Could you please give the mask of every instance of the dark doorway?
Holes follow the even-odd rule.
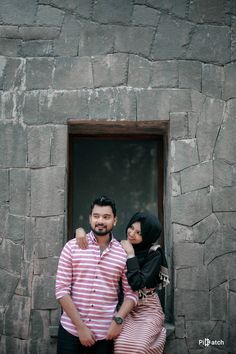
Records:
[[[119,239],[125,238],[125,227],[131,215],[135,212],[141,210],[147,210],[159,216],[163,223],[163,129],[154,129],[146,124],[140,126],[135,122],[120,122],[116,124],[109,122],[94,124],[92,129],[90,123],[73,121],[69,127],[69,202],[68,206],[69,210],[68,238],[72,238],[76,227],[81,226],[89,230],[88,218],[91,201],[100,195],[104,194],[116,200],[118,219],[118,223],[114,232],[115,236]]]

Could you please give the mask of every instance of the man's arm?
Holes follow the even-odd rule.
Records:
[[[90,330],[81,319],[78,311],[72,300],[71,295],[72,270],[72,264],[71,247],[68,242],[64,247],[61,253],[58,265],[57,273],[56,278],[56,297],[63,309],[70,318],[74,325],[76,326],[78,335],[82,345],[87,346],[92,346],[95,342],[95,338]]]
[[[63,309],[67,314],[70,318],[73,323],[76,327],[78,332],[78,336],[82,345],[87,346],[91,346],[95,344],[95,338],[93,334],[90,330],[81,319],[79,313],[74,304],[70,296],[71,295],[66,295],[59,299],[59,302]]]
[[[134,300],[133,300],[126,298],[120,308],[116,315],[116,317],[121,317],[123,320],[127,315],[132,309],[135,305],[135,304]],[[123,324],[118,324],[113,320],[111,323],[110,327],[109,327],[106,339],[109,340],[117,338],[121,331],[123,326]]]

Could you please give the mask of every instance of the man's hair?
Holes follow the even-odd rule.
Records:
[[[90,216],[92,213],[93,209],[95,205],[102,206],[110,206],[114,215],[115,218],[116,216],[116,208],[114,200],[106,196],[103,195],[95,199],[92,203],[90,207]]]

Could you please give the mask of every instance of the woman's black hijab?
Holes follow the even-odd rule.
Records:
[[[157,241],[160,236],[162,231],[162,227],[157,217],[152,214],[148,212],[136,212],[131,218],[126,228],[126,235],[128,229],[132,224],[136,222],[140,222],[141,228],[141,235],[143,239],[141,243],[136,245],[133,245],[135,253],[135,255],[139,258],[145,257],[149,251],[150,247]]]

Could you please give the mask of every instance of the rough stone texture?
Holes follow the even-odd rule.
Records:
[[[101,56],[94,56],[92,64],[93,68],[94,82],[94,87],[98,87],[117,86],[126,84],[126,77],[128,62],[128,56],[124,54],[112,54],[105,57]]]
[[[236,8],[234,0],[66,0],[21,0],[1,0],[0,5],[0,287],[5,289],[0,296],[0,354],[55,354],[57,330],[60,314],[54,295],[54,283],[58,257],[67,237],[67,220],[68,136],[68,119],[88,120],[96,125],[96,120],[129,121],[156,121],[157,126],[169,120],[169,130],[165,138],[164,165],[165,172],[164,199],[165,250],[170,268],[171,282],[165,293],[165,305],[166,319],[176,324],[168,338],[165,350],[166,354],[235,354],[235,312],[236,212],[235,208],[236,166],[235,126],[236,116],[235,60],[236,56]],[[211,346],[206,348],[198,343],[200,338],[222,338],[227,345],[221,347]]]
[[[179,223],[187,226],[191,226],[204,218],[208,216],[212,213],[212,209],[210,197],[209,193],[207,189],[203,189],[191,192],[181,195],[172,198],[172,218],[173,222]],[[185,210],[185,213],[182,211]]]
[[[9,336],[12,336],[24,339],[28,338],[29,323],[30,319],[30,315],[31,301],[29,297],[27,297],[19,296],[15,295],[10,303],[5,316],[5,334]],[[22,321],[24,324],[24,326],[22,326]]]
[[[192,31],[192,26],[189,22],[181,20],[176,20],[178,19],[173,20],[170,16],[162,16],[159,23],[157,32],[152,50],[152,54],[151,55],[152,59],[156,60],[171,59],[179,59],[184,56],[186,50],[185,48],[189,40],[189,36],[191,29]],[[175,33],[175,36],[172,34]]]
[[[45,216],[58,215],[63,214],[64,208],[64,193],[65,173],[65,169],[62,167],[50,167],[42,169],[36,170],[32,170],[31,177],[31,211],[33,216]]]
[[[53,87],[56,89],[78,89],[86,87],[92,87],[92,68],[90,59],[87,57],[75,58],[67,59],[63,58],[57,59],[55,63],[55,69],[53,83]]]

